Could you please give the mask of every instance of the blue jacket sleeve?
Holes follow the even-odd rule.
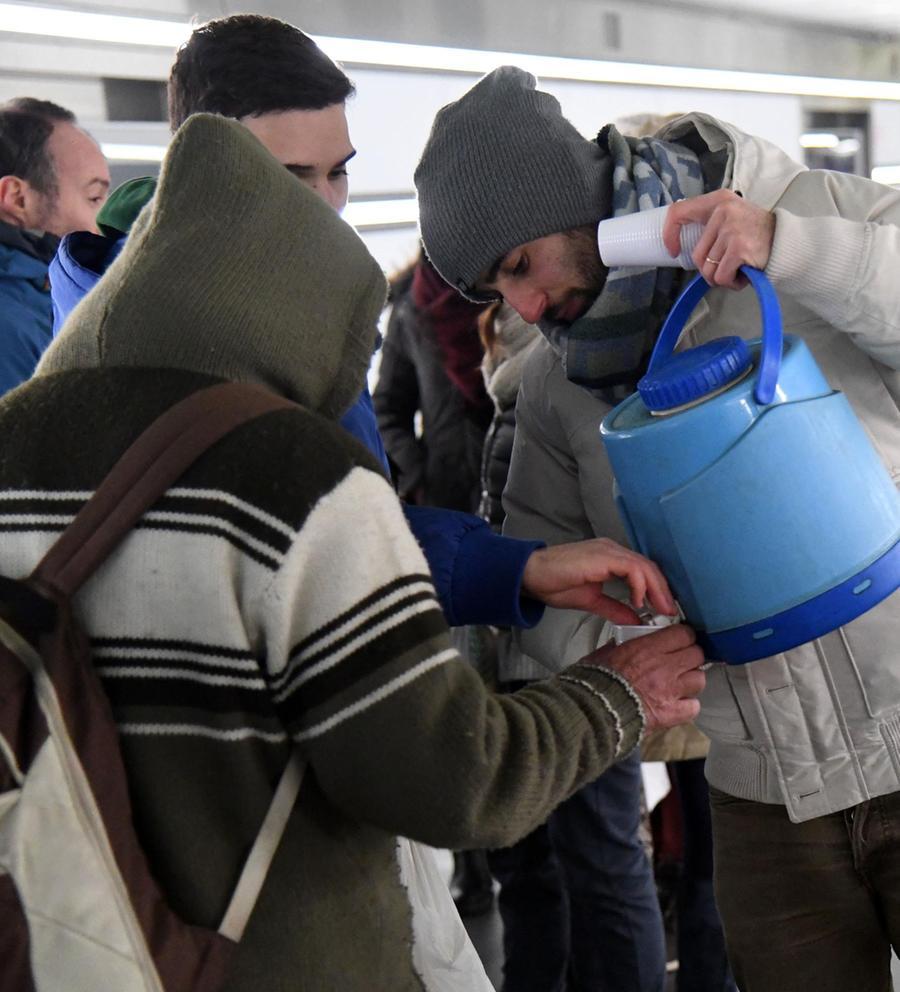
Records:
[[[541,619],[544,607],[538,601],[522,596],[521,586],[525,563],[534,550],[544,546],[543,542],[514,539],[494,534],[486,522],[475,516],[445,509],[404,505],[407,522],[424,551],[447,622],[452,626],[487,624],[498,626],[532,627]]]
[[[356,402],[341,419],[341,425],[358,440],[362,442],[379,461],[384,469],[385,474],[389,479],[391,474],[387,456],[377,425],[371,397],[366,384]]]

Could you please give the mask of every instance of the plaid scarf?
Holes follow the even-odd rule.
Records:
[[[619,267],[611,269],[601,292],[584,316],[570,324],[541,321],[539,327],[560,356],[568,379],[613,404],[629,395],[644,372],[663,321],[686,280],[686,272],[676,268]],[[648,137],[636,138],[623,136],[610,124],[598,134],[597,143],[613,160],[613,217],[661,206],[706,191],[698,157],[686,147]]]

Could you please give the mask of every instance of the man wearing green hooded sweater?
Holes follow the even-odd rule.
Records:
[[[411,992],[435,987],[420,969],[422,923],[399,876],[397,834],[448,848],[508,843],[533,827],[573,790],[633,749],[645,729],[692,719],[704,678],[691,630],[677,625],[616,650],[606,646],[550,681],[508,697],[493,696],[452,648],[424,558],[375,459],[336,424],[364,381],[386,288],[383,276],[355,233],[236,122],[199,113],[180,129],[169,148],[154,201],[142,211],[121,254],[45,355],[33,380],[0,401],[0,525],[6,534],[0,553],[3,574],[26,575],[132,439],[168,405],[212,381],[253,382],[297,403],[297,409],[268,414],[240,428],[197,462],[146,516],[74,598],[118,725],[137,831],[167,900],[187,922],[216,927],[284,764],[296,747],[308,767],[302,787],[226,984],[228,992],[290,989]],[[659,608],[669,605],[668,590],[647,561],[626,554],[625,574]]]

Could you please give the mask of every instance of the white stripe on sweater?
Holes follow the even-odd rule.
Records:
[[[110,657],[125,659],[129,658],[165,661],[189,661],[210,667],[225,668],[247,671],[259,671],[259,663],[253,658],[232,658],[208,652],[174,649],[127,647],[103,646],[92,648],[92,655],[96,660]]]
[[[119,733],[137,736],[178,736],[201,737],[229,742],[237,742],[249,739],[257,739],[272,743],[280,743],[288,740],[288,734],[280,732],[264,732],[251,727],[245,727],[228,730],[221,730],[196,724],[181,723],[177,724],[157,723],[124,723],[118,725]]]
[[[289,678],[286,684],[275,693],[276,700],[280,702],[311,679],[334,667],[347,657],[358,651],[385,632],[401,624],[414,616],[435,610],[435,602],[429,599],[409,606],[390,615],[380,622],[360,632],[341,648],[312,666],[294,679]],[[297,661],[317,651],[305,651],[298,656]]]
[[[204,514],[185,512],[163,511],[152,511],[144,514],[143,520],[153,522],[183,524],[196,527],[203,525],[214,527],[237,538],[250,547],[270,558],[282,559],[284,552],[270,544],[261,541],[253,537],[249,533],[223,518]]]
[[[0,500],[11,500],[32,499],[62,501],[85,501],[93,495],[93,491],[70,491],[48,490],[2,490],[0,494]]]
[[[332,631],[311,643],[302,653],[301,657],[326,649],[333,643],[347,635],[354,629],[384,610],[411,596],[424,593],[434,597],[434,588],[431,582],[424,580],[400,586],[391,592],[375,601],[364,609],[354,613]]]
[[[295,535],[296,530],[278,518],[247,502],[231,494],[221,490],[183,487],[173,487],[165,494],[173,497],[216,500],[236,508],[291,538]],[[27,499],[53,501],[87,501],[93,494],[93,490],[77,491],[41,490],[2,490],[0,494],[0,500],[20,500]]]
[[[142,668],[111,666],[98,666],[97,670],[101,676],[106,678],[157,679],[169,678],[195,682],[208,685],[240,687],[246,689],[262,690],[266,688],[265,679],[200,673],[182,669],[157,667],[153,668]]]
[[[299,742],[311,739],[333,729],[342,722],[378,703],[434,668],[459,657],[455,649],[448,649],[424,660],[415,666],[356,702],[344,708],[329,718],[296,735],[294,739]]]
[[[274,529],[291,538],[295,536],[296,530],[278,518],[247,502],[229,493],[220,490],[206,489],[197,489],[185,487],[174,487],[167,492],[167,496],[217,500],[234,507],[259,520]]]

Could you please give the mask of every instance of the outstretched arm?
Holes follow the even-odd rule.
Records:
[[[523,592],[551,606],[564,609],[576,609],[594,613],[619,624],[639,623],[636,611],[648,602],[655,612],[672,615],[678,612],[666,581],[656,565],[644,557],[606,538],[588,540],[538,549],[528,558],[523,578]],[[624,580],[630,589],[631,607],[604,593],[602,583],[616,578]]]
[[[688,627],[674,626],[621,646],[604,649],[554,678],[507,696],[489,694],[478,674],[452,649],[420,552],[385,481],[371,472],[356,468],[317,505],[294,540],[262,604],[250,607],[265,631],[267,676],[274,707],[311,764],[318,785],[331,801],[359,820],[441,847],[507,846],[542,822],[557,804],[634,749],[644,728],[677,722],[691,714],[690,695],[703,687],[702,656]],[[351,531],[346,524],[361,504],[369,510]]]

